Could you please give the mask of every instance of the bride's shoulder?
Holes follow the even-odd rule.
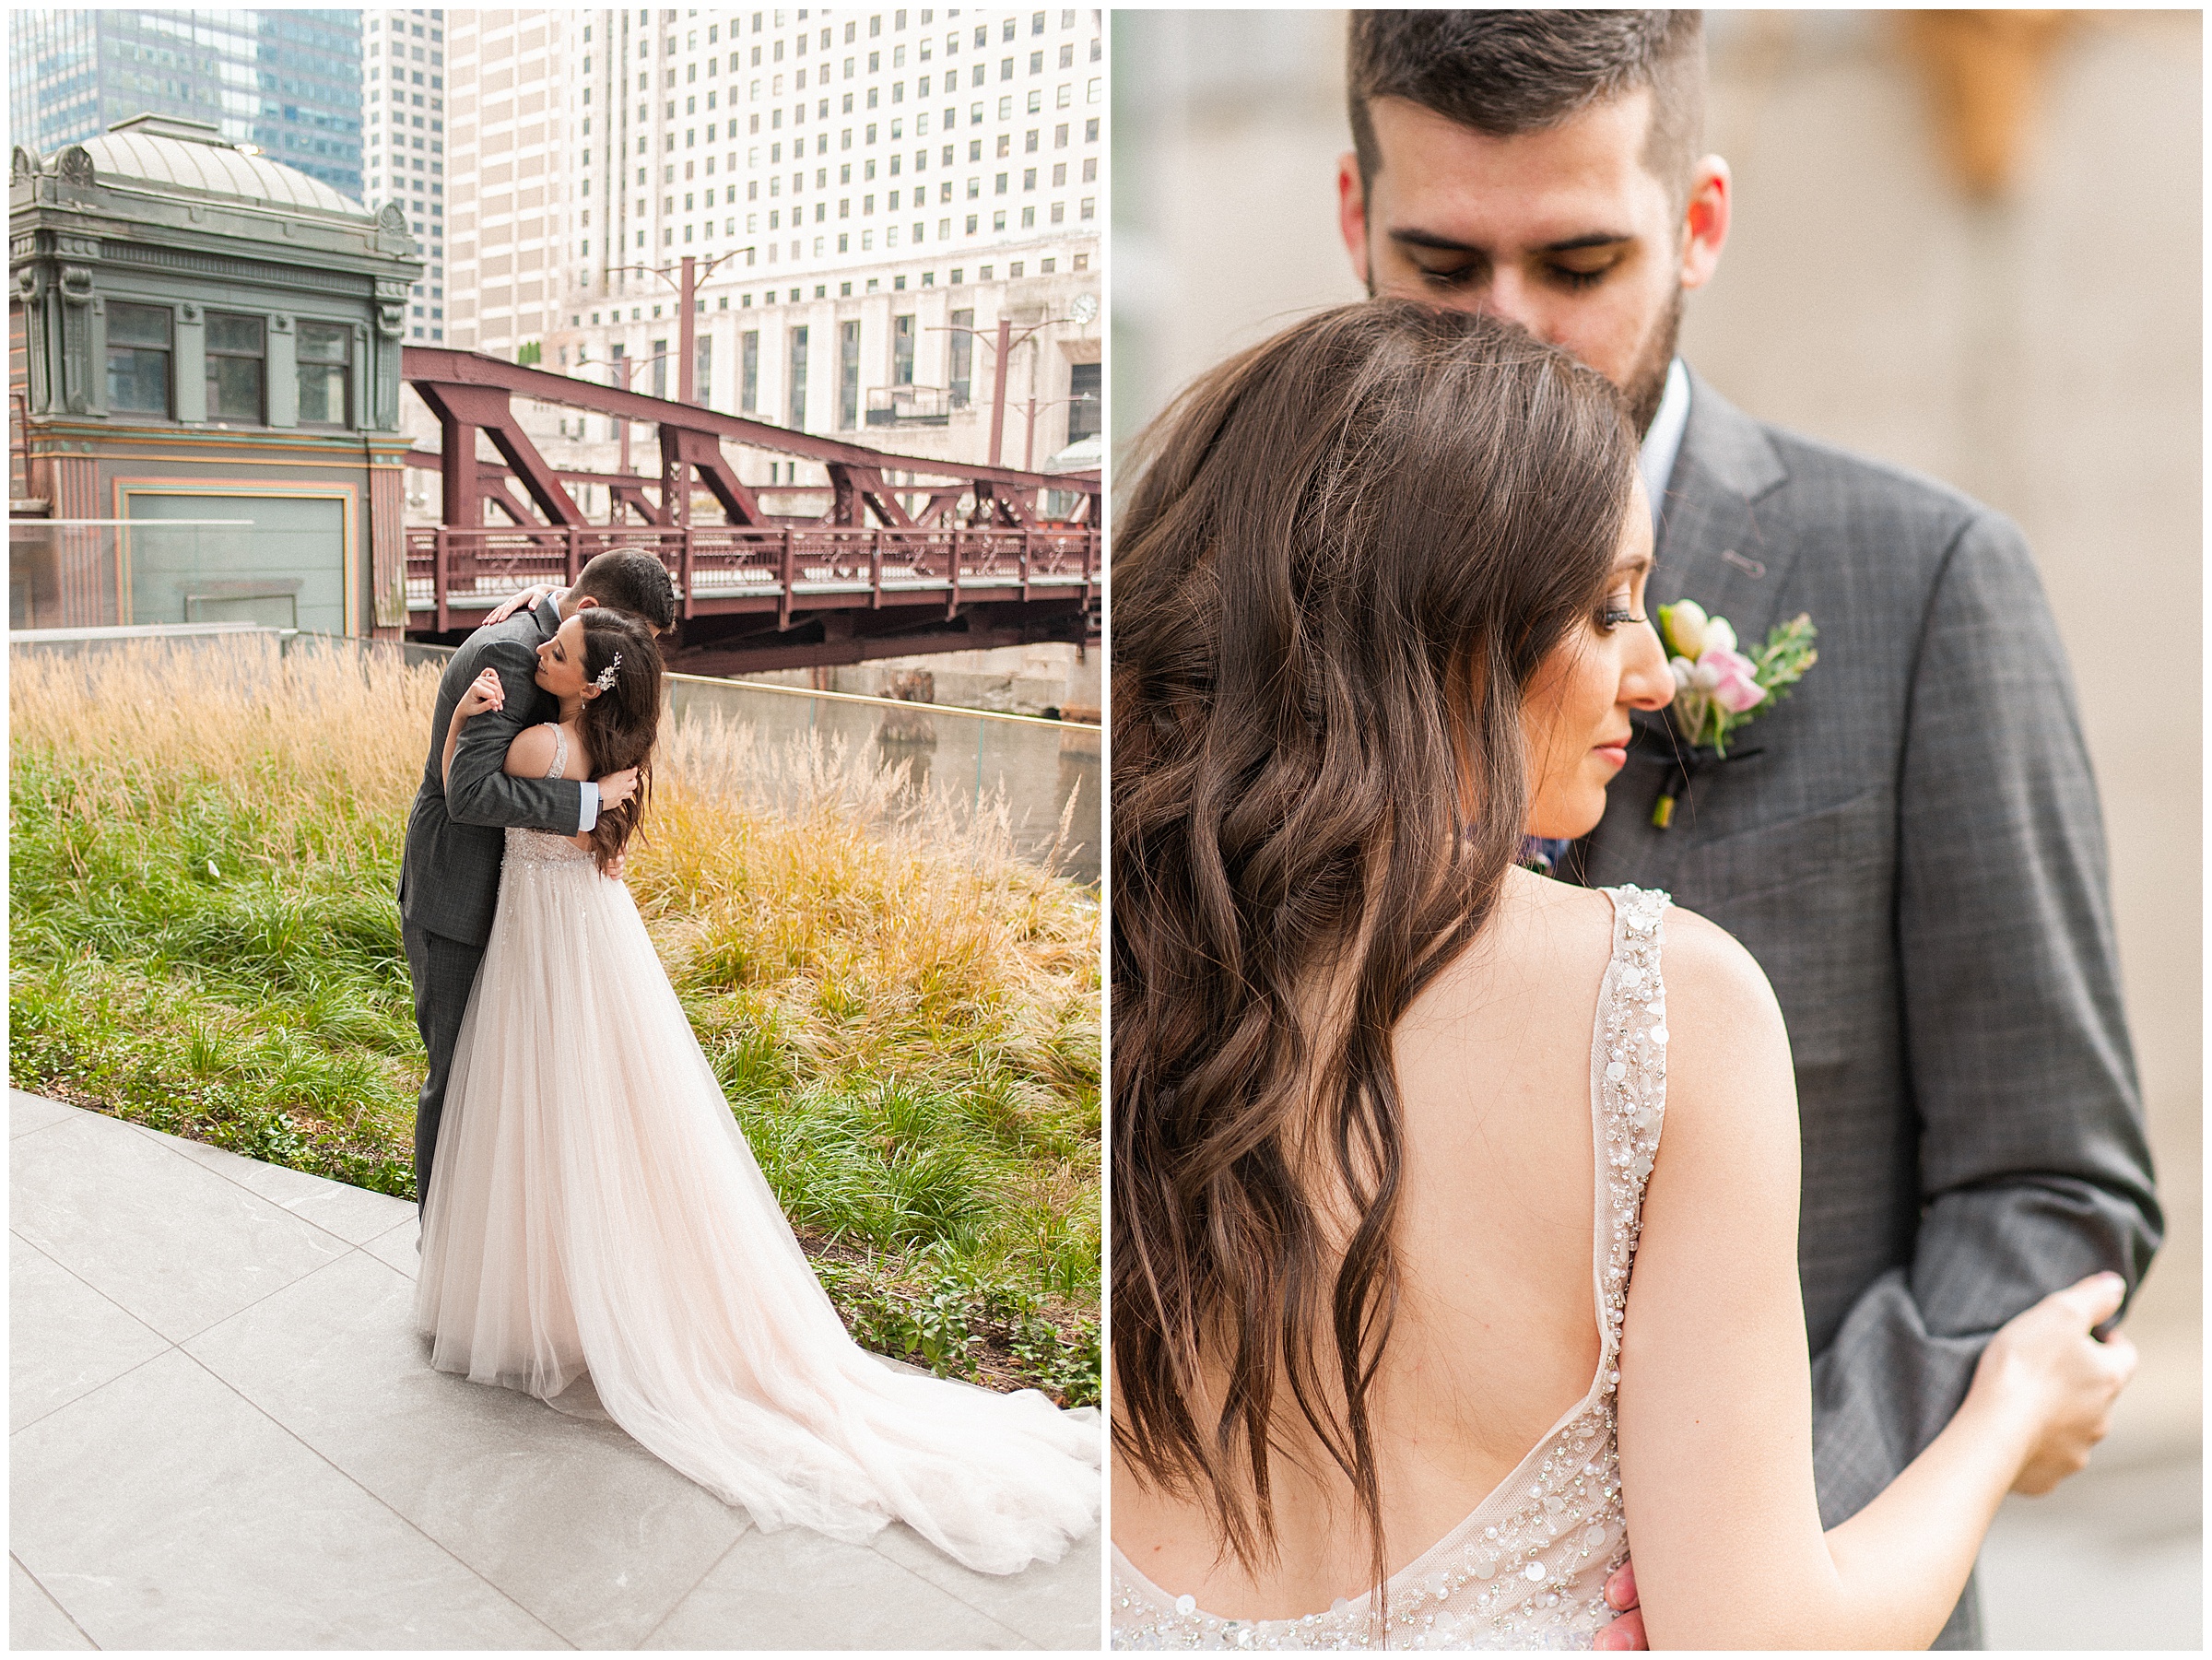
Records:
[[[1764,1116],[1770,1106],[1795,1099],[1786,1027],[1770,982],[1750,952],[1722,927],[1694,912],[1674,907],[1665,912],[1661,957],[1665,990],[1670,1116],[1677,1106],[1732,1122],[1744,1113]]]
[[[547,724],[535,724],[524,728],[511,741],[502,770],[511,777],[543,778],[550,769],[556,754],[557,743],[553,727]]]
[[[1726,931],[1697,912],[1671,904],[1665,912],[1661,970],[1671,999],[1685,996],[1702,1002],[1774,1004],[1771,987],[1752,954]]]

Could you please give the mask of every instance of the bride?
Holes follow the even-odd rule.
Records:
[[[1604,1587],[1629,1557],[1653,1646],[1925,1647],[1955,1605],[2002,1495],[2044,1489],[2084,1461],[2135,1361],[2130,1345],[2088,1335],[2120,1306],[2117,1277],[2092,1276],[2000,1330],[1954,1420],[1874,1503],[1824,1536],[1814,1495],[1808,1354],[1795,1262],[1799,1145],[1787,1034],[1759,966],[1723,931],[1650,891],[1576,889],[1515,867],[1522,839],[1586,833],[1624,759],[1631,709],[1664,706],[1673,680],[1642,607],[1651,525],[1616,394],[1598,375],[1497,320],[1376,301],[1315,316],[1204,376],[1151,432],[1115,554],[1112,1624],[1117,1647],[1591,1647],[1613,1616]]]
[[[605,875],[637,831],[650,795],[650,759],[663,703],[661,655],[645,626],[610,608],[582,608],[538,649],[537,684],[559,700],[559,721],[527,728],[510,746],[504,770],[513,777],[590,777],[638,768],[637,794],[612,792],[594,830],[573,838],[511,828],[490,940],[460,1030],[424,1218],[416,1314],[437,1367],[590,1413],[589,1397],[648,1450],[771,1530],[794,1524],[857,1542],[897,1517],[966,1566],[999,1574],[1053,1559],[1095,1525],[1101,1500],[1096,1432],[1031,1391],[1006,1396],[895,1371],[854,1346],[810,1269],[735,1123],[623,884]],[[457,704],[443,755],[449,768],[465,722],[504,700],[497,672],[487,669]]]

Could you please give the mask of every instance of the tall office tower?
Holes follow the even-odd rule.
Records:
[[[153,11],[73,9],[9,12],[9,122],[14,142],[44,154],[104,132],[115,123],[146,112],[216,124],[224,139],[257,149],[359,200],[363,195],[361,13],[315,10]]]
[[[1098,233],[1106,103],[1102,13],[1065,8],[1018,11],[892,7],[879,10],[449,12],[453,194],[448,341],[480,350],[676,396],[679,263],[695,258],[694,400],[711,407],[931,456],[985,459],[998,319],[1014,323],[1003,460],[1018,467],[1095,436],[1099,406]],[[589,447],[574,465],[611,465],[609,422],[547,417],[547,430]]]
[[[445,230],[449,206],[446,140],[446,13],[441,10],[391,10],[364,12],[367,202],[375,206],[389,199],[400,205],[428,264],[410,296],[406,339],[414,343],[445,344]]]

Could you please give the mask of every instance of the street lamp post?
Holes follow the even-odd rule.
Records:
[[[997,325],[997,337],[994,354],[994,381],[989,455],[989,464],[995,468],[1000,465],[1007,386],[1008,359],[1011,347],[1009,317],[1002,313]]]
[[[730,250],[700,266],[695,255],[681,256],[679,272],[673,277],[667,268],[629,265],[607,267],[606,276],[633,270],[673,282],[679,295],[678,402],[695,404],[695,378],[696,293],[698,283],[710,276],[722,264],[736,256],[754,253],[753,245],[743,248]]]
[[[1088,293],[1078,296],[1070,316],[1046,318],[1024,330],[1018,337],[1013,336],[1010,316],[1002,314],[998,321],[994,351],[994,389],[993,397],[989,465],[1000,466],[1007,391],[1008,357],[1013,347],[1032,338],[1046,327],[1070,323],[1086,327],[1099,315],[1096,299]],[[947,327],[941,332],[965,333],[976,339],[982,338],[973,328]]]
[[[1035,471],[1033,458],[1035,421],[1039,414],[1053,407],[1065,405],[1071,406],[1086,400],[1083,396],[1062,399],[1041,400],[1031,397],[1026,400],[1025,408],[1027,433],[1025,443],[1025,471]]]

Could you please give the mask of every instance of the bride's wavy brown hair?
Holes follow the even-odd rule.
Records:
[[[589,835],[598,868],[604,873],[640,830],[651,800],[651,761],[663,704],[663,659],[652,631],[635,617],[606,606],[581,608],[583,630],[583,672],[588,682],[613,667],[612,686],[582,704],[578,727],[590,752],[594,778],[634,766],[640,771],[635,794],[620,806],[601,813]]]
[[[1506,322],[1387,300],[1347,306],[1306,320],[1199,379],[1136,442],[1141,477],[1117,525],[1112,571],[1112,1339],[1115,1444],[1144,1481],[1203,1502],[1226,1545],[1249,1567],[1274,1555],[1269,1470],[1290,1405],[1353,1487],[1381,1584],[1385,1558],[1368,1393],[1390,1331],[1399,1287],[1392,1243],[1404,1155],[1393,1030],[1413,1000],[1485,925],[1521,843],[1527,807],[1521,700],[1540,661],[1602,603],[1630,500],[1636,454],[1617,392],[1599,375]]]

